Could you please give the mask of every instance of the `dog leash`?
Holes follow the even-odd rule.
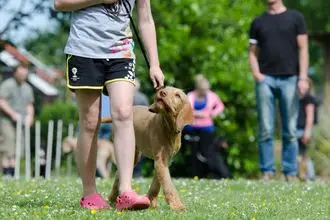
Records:
[[[128,15],[133,28],[134,32],[136,36],[141,49],[143,55],[147,66],[149,70],[150,68],[150,64],[148,59],[146,53],[145,49],[142,43],[142,41],[140,37],[136,27],[134,21],[128,8],[126,4],[125,5],[125,1],[122,1],[126,11]]]

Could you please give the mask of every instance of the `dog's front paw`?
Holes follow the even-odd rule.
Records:
[[[155,198],[151,200],[151,207],[155,209],[159,207],[158,201],[159,200]]]
[[[171,209],[178,211],[185,211],[186,209],[184,205],[180,202],[178,203],[174,203],[170,204]]]

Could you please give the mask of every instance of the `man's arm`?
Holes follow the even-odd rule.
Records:
[[[249,62],[251,70],[256,81],[262,81],[264,77],[262,73],[260,71],[258,59],[258,49],[257,44],[250,44],[249,51]]]
[[[32,126],[34,118],[34,108],[33,104],[28,104],[26,108],[26,114],[27,112],[26,116],[25,123],[29,125],[30,126]]]
[[[300,69],[299,78],[302,79],[306,79],[307,81],[308,75],[309,58],[308,47],[308,36],[307,34],[297,35],[297,41],[299,53],[299,65]]]
[[[298,86],[298,91],[300,95],[305,95],[307,92],[309,87],[308,80],[308,67],[309,63],[308,44],[308,38],[307,34],[299,34],[301,35],[297,35],[297,39],[299,58],[299,69],[300,67]]]
[[[299,94],[303,96],[307,93],[309,87],[308,80],[309,55],[308,50],[308,37],[307,28],[304,17],[302,14],[298,13],[295,27],[296,33],[296,39],[298,48],[299,60],[299,75],[298,90]]]
[[[4,99],[0,97],[0,110],[1,110],[10,117],[13,121],[17,121],[17,120],[19,116],[19,114],[11,108],[8,102]]]
[[[158,87],[162,87],[164,83],[164,76],[159,66],[159,60],[157,46],[156,33],[154,21],[152,15],[150,4],[150,0],[137,0],[138,20],[139,31],[140,31],[144,47],[146,49],[148,58],[150,63],[150,76],[153,82],[155,88]]]
[[[100,4],[111,4],[118,1],[119,0],[55,0],[54,3],[54,8],[58,11],[74,11],[78,10],[92,6]]]

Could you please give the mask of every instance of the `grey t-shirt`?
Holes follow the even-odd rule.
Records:
[[[131,14],[136,0],[122,0],[110,5],[105,5],[101,4],[72,12],[72,18],[69,37],[64,52],[67,54],[84,57],[91,58],[111,59],[116,58],[135,58],[134,49],[134,44],[131,30],[129,17],[124,5],[124,3]]]
[[[1,85],[0,86],[0,97],[7,101],[9,105],[11,108],[22,116],[25,117],[26,113],[26,108],[28,104],[32,104],[34,102],[34,98],[33,91],[31,87],[28,83],[25,82],[21,84],[18,84],[16,80],[14,78],[10,78],[4,81],[3,81]],[[8,117],[4,112],[0,110],[0,119],[8,118]]]

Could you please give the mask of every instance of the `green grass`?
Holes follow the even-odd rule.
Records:
[[[168,220],[175,219],[270,219],[330,219],[330,185],[325,183],[303,183],[289,184],[285,182],[275,181],[266,184],[260,181],[238,180],[234,181],[196,180],[178,179],[174,181],[180,195],[188,211],[183,212],[175,212],[169,209],[161,195],[160,208],[134,212],[119,212],[112,210],[93,213],[79,208],[79,201],[81,185],[78,178],[62,178],[50,181],[40,180],[33,180],[29,182],[22,181],[18,182],[11,180],[7,182],[0,181],[0,219],[140,219],[164,219]],[[150,183],[150,179],[133,180],[135,189],[141,193],[145,193]],[[113,182],[107,180],[97,180],[98,190],[106,197]]]

